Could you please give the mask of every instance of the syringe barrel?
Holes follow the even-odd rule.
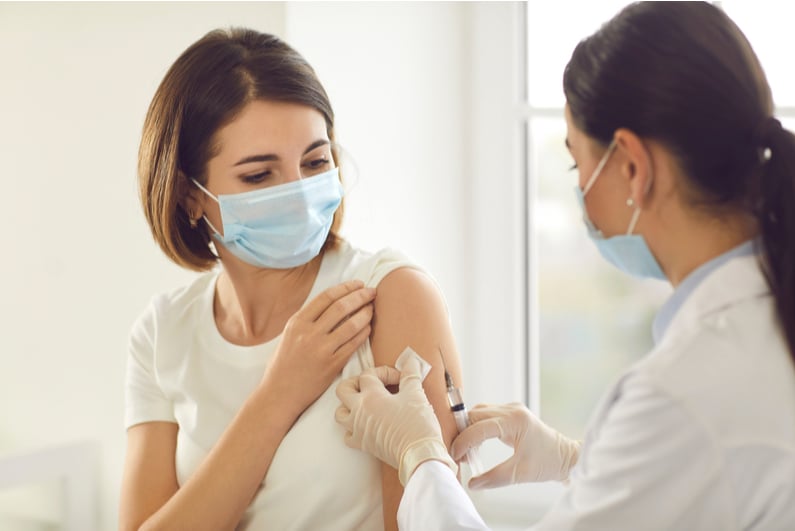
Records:
[[[457,429],[459,433],[463,431],[468,425],[468,415],[466,410],[467,409],[463,408],[457,411],[453,411],[454,418],[456,422]]]
[[[447,394],[448,402],[452,410],[455,412],[456,410],[464,408],[464,403],[462,395],[458,387],[452,387],[447,389]]]

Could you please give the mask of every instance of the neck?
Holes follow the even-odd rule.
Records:
[[[223,334],[236,343],[247,344],[258,344],[278,335],[289,317],[302,306],[312,288],[322,260],[322,253],[308,263],[291,269],[260,269],[236,260],[222,260],[224,268],[218,279],[214,304],[215,318]]]
[[[756,236],[757,230],[755,222],[750,216],[743,214],[735,214],[719,217],[696,212],[680,211],[680,215],[668,216],[665,223],[656,222],[659,229],[655,235],[653,252],[660,262],[662,268],[672,285],[676,287],[691,273],[700,266]]]

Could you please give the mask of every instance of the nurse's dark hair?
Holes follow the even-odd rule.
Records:
[[[594,34],[578,44],[566,68],[563,81],[565,95],[574,125],[606,147],[618,128],[627,128],[642,138],[655,139],[672,151],[686,179],[683,188],[690,204],[719,216],[729,212],[750,212],[758,222],[761,246],[761,266],[775,299],[779,323],[795,362],[795,136],[773,118],[773,99],[762,68],[745,35],[722,10],[706,2],[644,2],[628,5]]]
[[[278,37],[243,28],[211,31],[184,51],[169,69],[156,91],[145,118],[138,160],[139,193],[145,215],[155,240],[168,257],[181,266],[198,271],[209,270],[216,263],[217,257],[210,248],[210,233],[201,220],[198,227],[192,229],[185,199],[192,186],[190,178],[206,184],[206,164],[216,153],[215,134],[238,115],[245,105],[255,100],[281,101],[309,106],[320,112],[325,119],[329,139],[334,142],[334,114],[328,97],[313,69],[301,55]],[[335,214],[324,249],[336,244],[344,210],[342,204]]]

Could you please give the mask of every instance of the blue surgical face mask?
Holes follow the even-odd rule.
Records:
[[[589,218],[585,204],[585,196],[592,187],[615,148],[615,140],[610,145],[583,189],[575,185],[575,192],[583,213],[583,219],[586,225],[590,239],[594,242],[601,255],[609,262],[622,271],[630,275],[643,278],[645,277],[666,280],[666,277],[657,261],[651,252],[642,235],[632,234],[641,211],[636,207],[625,235],[618,235],[607,238],[595,226]]]
[[[209,196],[218,202],[223,226],[223,235],[204,217],[214,234],[215,239],[240,260],[260,268],[287,269],[305,264],[318,255],[329,233],[334,214],[341,202],[343,191],[338,174],[339,169],[335,168],[318,175],[283,184],[242,193],[215,196],[194,179],[194,183]]]

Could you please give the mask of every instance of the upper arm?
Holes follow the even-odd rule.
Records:
[[[448,450],[457,433],[456,425],[448,404],[442,358],[456,385],[461,386],[461,375],[460,360],[443,297],[436,285],[427,275],[414,269],[402,268],[389,273],[378,285],[371,338],[371,345],[376,366],[385,365],[394,366],[396,360],[406,347],[410,347],[428,362],[433,367],[422,384],[441,426],[443,437]],[[382,465],[384,513],[385,529],[396,529],[396,515],[402,492],[396,470],[387,465]]]
[[[178,425],[170,422],[147,422],[130,427],[127,432],[127,447],[122,484],[119,517],[119,530],[138,529],[143,522],[163,506],[179,489],[176,476],[175,458]]]
[[[437,286],[426,274],[413,269],[401,268],[387,275],[379,284],[375,304],[371,342],[375,364],[392,366],[406,347],[410,347],[433,367],[422,384],[440,423],[448,450],[457,433],[455,421],[448,405],[443,366],[447,367],[455,384],[460,387],[462,378],[459,356],[453,335],[445,303]]]

